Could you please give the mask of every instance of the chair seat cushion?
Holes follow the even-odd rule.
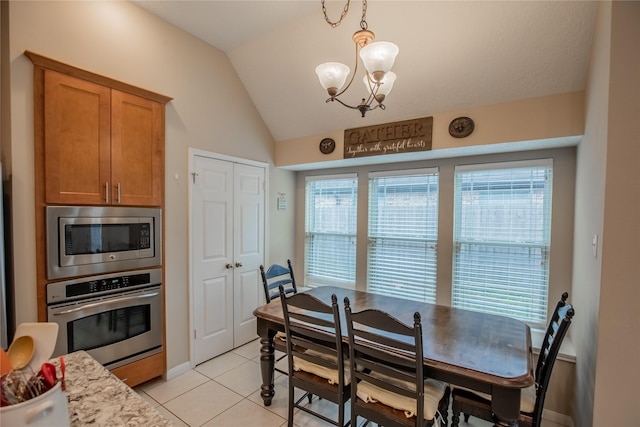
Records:
[[[533,413],[535,408],[536,394],[535,384],[531,386],[523,389],[521,391],[520,412],[531,414]],[[462,387],[455,387],[460,389],[465,390],[476,395],[489,402],[491,401],[491,395],[489,394],[483,393],[466,388]]]
[[[417,411],[417,407],[415,399],[397,394],[381,388],[364,380],[357,384],[357,393],[359,398],[366,402],[379,402],[391,407],[404,411],[407,418],[415,416]],[[424,381],[424,419],[429,420],[434,419],[441,399],[444,395],[447,385],[446,383],[432,379],[428,379]],[[378,373],[372,371],[371,376],[384,380],[392,384],[407,388],[415,389],[414,384]]]
[[[308,372],[323,378],[327,379],[330,384],[337,384],[339,379],[339,373],[337,369],[332,369],[309,361],[295,356],[293,359],[294,365],[293,369],[296,371],[303,371]],[[321,358],[337,364],[337,356],[312,350],[306,350],[305,353],[306,354]],[[350,382],[350,369],[345,365],[344,372],[344,385],[348,385]]]

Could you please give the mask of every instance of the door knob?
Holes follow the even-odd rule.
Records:
[[[234,266],[238,268],[243,266],[243,264],[239,262],[237,262],[234,264],[236,265]]]
[[[228,269],[232,269],[233,268],[233,264],[229,263],[227,263],[225,267]]]

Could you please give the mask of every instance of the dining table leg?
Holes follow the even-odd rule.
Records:
[[[492,390],[492,410],[497,418],[494,423],[494,427],[517,427],[520,408],[520,389],[513,389],[497,387],[494,386]]]
[[[265,406],[270,406],[274,395],[275,395],[274,386],[275,347],[274,342],[274,338],[276,331],[270,329],[258,319],[258,334],[260,338],[260,364],[262,380],[261,391],[261,396]]]

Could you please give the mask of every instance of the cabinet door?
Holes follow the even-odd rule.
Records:
[[[44,103],[45,199],[47,203],[92,204],[105,204],[107,196],[106,192],[110,178],[110,89],[106,87],[46,69]]]
[[[164,106],[157,102],[112,89],[111,130],[111,157],[112,199],[114,204],[160,206],[162,199],[162,186],[164,175]]]

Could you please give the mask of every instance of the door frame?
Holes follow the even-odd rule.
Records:
[[[193,283],[193,268],[191,248],[193,232],[192,213],[193,189],[193,173],[195,173],[195,157],[205,157],[211,159],[224,161],[258,167],[263,167],[265,170],[264,193],[265,197],[264,210],[264,257],[263,264],[269,257],[268,251],[269,245],[269,226],[269,163],[235,157],[190,147],[188,150],[188,180],[189,184],[188,189],[188,243],[187,247],[188,255],[188,289],[187,289],[189,305],[189,363],[192,369],[195,367],[195,351],[194,336],[195,326],[192,289]]]

